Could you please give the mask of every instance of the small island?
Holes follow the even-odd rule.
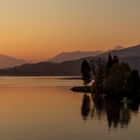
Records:
[[[121,98],[125,97],[130,98],[140,98],[140,78],[138,70],[134,69],[132,70],[129,65],[129,64],[124,62],[120,62],[119,57],[117,56],[113,56],[113,58],[111,54],[109,51],[108,60],[103,60],[105,59],[100,58],[95,62],[84,60],[81,65],[81,69],[83,84],[83,86],[79,87],[73,87],[71,90],[76,92],[93,93],[97,95],[98,96],[104,96],[110,98]]]

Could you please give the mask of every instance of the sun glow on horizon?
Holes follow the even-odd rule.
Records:
[[[116,0],[112,1],[96,0],[86,0],[88,1],[81,0],[80,2],[77,0],[27,0],[12,0],[0,0],[0,14],[1,20],[0,24],[1,28],[0,37],[0,53],[9,55],[28,60],[37,61],[50,58],[59,53],[65,51],[72,51],[77,50],[86,51],[103,50],[107,50],[116,46],[119,45],[126,47],[140,43],[139,37],[140,35],[140,31],[139,27],[140,23],[139,12],[140,14],[140,1],[136,0]]]

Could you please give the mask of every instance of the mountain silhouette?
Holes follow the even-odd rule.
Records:
[[[19,66],[13,67],[15,68],[1,69],[0,71],[0,75],[10,75],[15,76],[13,75],[28,76],[80,76],[81,74],[81,73],[80,69],[82,61],[86,59],[93,62],[97,61],[99,57],[101,57],[106,60],[106,59],[108,56],[108,52],[104,53],[103,53],[96,56],[89,57],[85,57],[75,60],[66,61],[58,63],[50,62],[43,62],[32,64],[26,64]],[[120,61],[128,62],[132,69],[136,69],[140,71],[140,45],[137,45],[135,46],[119,50],[115,50],[111,51],[112,56],[113,55],[117,55],[119,57]]]
[[[104,52],[102,51],[91,51],[93,52],[87,51],[76,51],[72,52],[64,52],[57,55],[53,58],[46,61],[55,62],[59,62],[59,63],[64,61],[73,60],[79,59],[84,57],[95,56],[100,54]]]
[[[140,72],[140,44],[130,47],[118,50],[112,50],[111,53],[113,55],[115,55],[119,57],[121,61],[127,62],[130,66],[132,69],[138,69]],[[99,57],[107,58],[108,54],[108,52],[106,53],[104,53],[98,56]]]
[[[124,49],[124,47],[119,45],[114,48],[111,50],[119,50]]]
[[[120,57],[139,57],[140,55],[140,44],[138,45],[137,45],[130,47],[122,49],[116,50],[111,51],[112,54],[115,55],[119,56]]]
[[[12,57],[6,55],[0,54],[0,68],[5,68],[17,66],[21,65],[25,63],[26,63],[26,61]]]

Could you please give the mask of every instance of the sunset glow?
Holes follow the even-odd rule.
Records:
[[[52,57],[58,53],[64,51],[87,50],[89,51],[110,49],[118,45],[123,45],[121,46],[128,47],[140,43],[140,15],[139,17],[140,9],[140,0],[107,0],[109,1],[101,0],[47,0],[0,0],[0,14],[1,20],[0,25],[1,29],[0,34],[0,53],[5,54],[19,58],[36,61],[45,60]]]

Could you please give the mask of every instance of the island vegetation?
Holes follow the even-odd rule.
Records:
[[[112,57],[111,53],[109,53],[107,62],[103,58],[99,58],[97,62],[93,62],[86,60],[83,61],[81,65],[81,71],[82,75],[83,85],[82,87],[75,87],[71,89],[74,91],[95,93],[99,95],[97,96],[102,96],[104,95],[108,97],[130,97],[139,96],[140,94],[140,78],[138,70],[134,69],[134,70],[131,69],[128,63],[122,62],[119,61],[119,57],[118,56],[114,56]]]

